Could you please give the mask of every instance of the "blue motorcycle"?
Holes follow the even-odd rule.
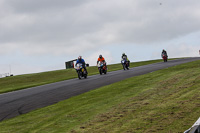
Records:
[[[81,77],[87,78],[87,73],[85,69],[82,65],[81,63],[78,63],[76,67],[75,68],[77,72],[79,80],[80,79],[83,78]]]
[[[122,59],[121,62],[124,70],[127,70],[125,69],[129,70],[129,63],[126,59]]]

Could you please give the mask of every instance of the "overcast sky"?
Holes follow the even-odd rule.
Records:
[[[119,63],[122,52],[126,53],[132,62],[156,59],[160,59],[162,49],[167,50],[170,58],[178,57],[199,56],[200,42],[200,0],[0,0],[0,74],[5,73],[9,73],[11,67],[11,73],[15,75],[22,74],[54,70],[65,69],[65,62],[76,58],[81,54],[86,62],[91,65],[95,65],[98,55],[102,54],[105,58],[108,64]]]

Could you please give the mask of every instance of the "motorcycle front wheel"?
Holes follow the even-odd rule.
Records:
[[[125,66],[126,65],[122,64],[124,70],[125,70]]]
[[[78,78],[81,79],[81,72],[80,71],[76,72],[78,73]]]
[[[99,70],[100,75],[102,75],[102,69],[100,67]]]

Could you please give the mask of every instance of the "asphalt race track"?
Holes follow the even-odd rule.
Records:
[[[200,57],[192,57],[194,58],[179,59],[166,62],[162,62],[143,66],[131,68],[131,69],[127,71],[121,70],[117,71],[109,72],[105,75],[96,75],[90,76],[86,79],[79,80],[78,78],[59,82],[30,88],[13,92],[6,93],[4,94],[0,94],[0,121],[20,115],[31,111],[40,108],[50,105],[69,98],[100,87],[107,85],[135,76],[141,75],[162,69],[181,64],[197,60],[200,60]]]

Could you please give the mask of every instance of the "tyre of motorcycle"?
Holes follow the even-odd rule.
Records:
[[[124,63],[122,64],[124,71],[125,69],[125,64]]]
[[[125,67],[124,60],[122,60],[121,63],[123,67],[124,71],[125,69]]]
[[[87,73],[85,69],[84,72],[84,78],[87,78]]]
[[[107,67],[105,65],[103,68],[103,73],[106,74],[107,72]]]
[[[108,73],[107,72],[107,70],[104,70],[104,74]]]
[[[80,80],[82,75],[81,71],[77,71],[78,75],[78,77]]]
[[[102,75],[102,69],[100,67],[99,70],[100,75]]]
[[[129,70],[128,65],[128,61],[126,64],[126,69]]]

